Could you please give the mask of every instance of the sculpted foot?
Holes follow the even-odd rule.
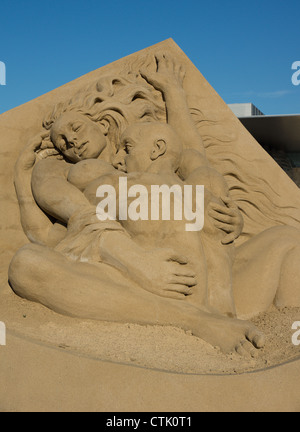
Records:
[[[223,317],[212,316],[203,323],[201,328],[194,332],[194,335],[199,337],[212,345],[220,348],[222,352],[227,353],[236,352],[245,357],[257,357],[258,351],[256,350],[263,348],[265,344],[265,337],[252,323],[235,319],[231,319]]]

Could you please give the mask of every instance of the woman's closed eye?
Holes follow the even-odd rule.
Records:
[[[125,151],[128,155],[132,149],[132,146],[130,144],[126,144],[124,150],[125,148]]]
[[[73,132],[79,132],[82,126],[81,124],[74,124],[72,128]]]

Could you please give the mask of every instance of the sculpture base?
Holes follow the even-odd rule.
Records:
[[[205,342],[180,329],[168,327],[98,322],[83,320],[62,316],[40,305],[17,297],[5,282],[1,289],[0,317],[7,329],[6,346],[0,346],[0,410],[21,412],[34,411],[97,411],[106,412],[137,411],[178,412],[231,411],[300,411],[300,393],[298,379],[300,372],[300,348],[293,345],[291,339],[291,322],[299,320],[299,309],[278,311],[272,310],[256,319],[256,324],[267,335],[267,344],[256,359],[244,359],[237,354],[225,355]]]
[[[143,412],[204,412],[208,411],[239,412],[243,411],[258,412],[274,412],[279,411],[298,412],[300,408],[300,395],[298,378],[300,373],[300,360],[295,361],[267,370],[233,376],[182,374],[177,374],[103,361],[68,352],[61,348],[56,348],[8,333],[7,347],[1,347],[0,390],[0,411],[15,412],[82,412]]]

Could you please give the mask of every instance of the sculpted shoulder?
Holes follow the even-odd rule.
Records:
[[[72,165],[63,160],[59,160],[52,158],[48,158],[40,161],[36,164],[33,170],[32,175],[32,182],[40,181],[44,181],[47,179],[55,177],[63,177],[67,180],[68,173]]]
[[[82,191],[85,190],[88,185],[96,179],[103,176],[113,173],[115,170],[112,165],[104,161],[95,159],[88,159],[71,166],[67,177],[68,181]]]
[[[197,169],[202,166],[206,167],[208,166],[208,162],[206,158],[206,157],[196,150],[192,149],[187,149],[182,152],[180,167],[177,172],[177,173],[181,179],[185,180]]]

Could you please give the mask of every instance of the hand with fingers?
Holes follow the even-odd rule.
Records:
[[[135,264],[135,278],[144,289],[160,296],[176,299],[183,299],[193,293],[192,287],[197,286],[196,274],[190,266],[187,258],[175,252],[171,249],[156,249],[151,251],[147,251],[140,256],[141,261],[137,267]]]
[[[143,78],[156,89],[164,93],[166,91],[170,88],[178,88],[182,89],[185,76],[185,71],[184,66],[169,57],[165,54],[160,53],[155,55],[155,59],[157,67],[155,72],[152,72],[149,68],[145,67],[140,69],[140,73]]]
[[[221,243],[225,245],[232,243],[241,235],[243,229],[244,223],[242,215],[238,207],[231,198],[225,196],[221,198],[224,204],[225,205],[221,205],[216,203],[210,203],[210,207],[209,216],[213,218],[213,222],[215,227],[225,232],[226,234]]]
[[[50,140],[46,138],[48,138],[48,133],[40,133],[32,138],[23,150],[20,155],[17,161],[16,166],[17,171],[31,171],[35,165],[38,160],[44,159],[48,157],[52,157],[61,158],[60,154],[54,147]]]

